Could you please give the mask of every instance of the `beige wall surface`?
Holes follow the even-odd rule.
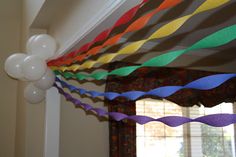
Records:
[[[23,96],[24,88],[28,84],[24,82],[20,82],[18,86],[18,100],[16,116],[17,121],[16,122],[16,127],[15,150],[15,157],[43,157],[44,149],[44,120],[45,106],[45,102],[38,104],[34,104],[34,105],[26,103],[26,102]],[[20,48],[23,52],[27,52],[25,50],[26,42],[31,33],[35,33],[31,31],[30,27],[37,15],[45,0],[21,0],[21,13],[20,11],[21,18],[21,27]]]
[[[16,0],[2,0],[0,3],[0,61],[0,89],[1,87],[0,94],[0,157],[14,157],[15,141],[16,116],[17,100],[17,81],[10,78],[7,75],[4,71],[4,61],[11,53],[18,52],[19,48],[20,34],[20,25],[21,19],[20,15],[21,13],[20,6],[20,1]]]
[[[42,5],[43,1],[35,0],[36,1],[28,0],[21,1],[19,0],[1,0],[0,3],[0,62],[0,88],[1,86],[0,95],[0,157],[43,157],[44,123],[44,104],[35,105],[31,105],[26,103],[23,97],[23,91],[26,83],[19,82],[8,77],[4,70],[4,62],[7,57],[13,53],[20,52],[25,49],[25,42],[27,38],[29,31],[29,27],[40,8],[40,5]]]

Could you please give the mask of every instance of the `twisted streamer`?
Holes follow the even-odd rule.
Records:
[[[222,5],[230,1],[228,0],[206,0],[203,4],[198,7],[193,13],[182,17],[175,20],[163,26],[152,34],[149,38],[131,43],[117,52],[115,53],[107,54],[102,56],[95,61],[93,60],[89,60],[80,65],[75,64],[71,66],[67,67],[66,66],[58,67],[54,67],[54,69],[58,69],[62,71],[70,70],[75,71],[79,70],[92,68],[94,66],[99,63],[102,64],[108,63],[114,59],[116,57],[120,55],[130,55],[136,52],[143,45],[147,42],[154,39],[157,39],[168,36],[172,34],[178,30],[186,21],[195,15],[209,10],[213,9]]]
[[[149,1],[150,0],[143,0],[143,1],[126,12],[118,19],[112,27],[105,30],[95,37],[92,41],[87,43],[84,45],[79,49],[70,53],[66,54],[65,55],[58,58],[54,60],[52,60],[48,62],[48,66],[56,65],[60,65],[60,61],[61,63],[63,60],[75,57],[78,53],[80,53],[84,51],[87,51],[91,46],[97,42],[101,41],[105,39],[109,36],[113,29],[114,29],[119,26],[127,23],[135,16],[137,12],[143,5]]]
[[[168,65],[170,63],[176,59],[180,56],[190,51],[195,50],[206,48],[211,48],[223,45],[228,43],[236,39],[236,25],[232,25],[232,26],[227,27],[220,30],[202,39],[191,46],[185,49],[181,50],[171,51],[167,53],[155,57],[147,61],[140,65],[136,66],[129,66],[116,69],[109,72],[106,71],[89,74],[78,73],[74,74],[70,72],[63,72],[56,70],[55,73],[57,75],[61,75],[66,78],[75,78],[81,80],[85,79],[89,77],[99,80],[109,75],[127,76],[136,70],[142,67],[159,67]]]
[[[139,115],[127,115],[122,113],[116,112],[108,112],[101,108],[95,108],[88,104],[84,103],[77,99],[73,97],[55,84],[54,86],[58,89],[59,93],[61,93],[66,99],[67,100],[71,102],[76,106],[82,107],[85,111],[93,111],[97,116],[102,117],[108,116],[110,117],[116,121],[121,121],[127,119],[135,121],[137,123],[142,125],[151,122],[160,122],[165,124],[171,127],[176,127],[186,123],[193,122],[198,122],[206,124],[211,126],[218,127],[223,127],[232,124],[236,123],[236,114],[215,114],[204,116],[198,118],[192,119],[187,117],[175,116],[170,116],[159,118],[156,119],[151,117]]]
[[[85,53],[77,56],[72,60],[72,59],[62,61],[59,65],[58,63],[57,66],[62,65],[69,65],[75,61],[83,61],[86,57],[90,56],[95,55],[103,48],[107,46],[110,46],[115,44],[126,34],[130,32],[134,32],[135,31],[143,28],[149,21],[154,15],[163,10],[174,6],[180,3],[183,0],[164,0],[158,7],[149,13],[141,17],[136,20],[123,32],[112,37],[108,39],[102,44],[98,46],[94,47]]]
[[[63,88],[68,88],[71,92],[75,91],[80,93],[81,94],[88,94],[92,96],[92,97],[96,97],[103,96],[110,100],[112,100],[118,97],[124,97],[130,100],[135,100],[139,98],[147,95],[152,96],[157,96],[163,98],[167,97],[183,89],[192,89],[203,90],[207,90],[215,88],[219,86],[228,80],[233,78],[236,77],[236,74],[215,74],[217,75],[212,75],[200,78],[185,85],[181,86],[165,86],[156,88],[152,90],[146,92],[144,91],[130,91],[122,93],[110,92],[105,92],[89,91],[85,89],[81,88],[78,88],[63,81],[58,78],[56,78],[56,82],[59,82]]]

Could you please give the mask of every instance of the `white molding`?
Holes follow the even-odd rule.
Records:
[[[109,0],[103,8],[94,16],[89,20],[87,24],[85,24],[83,28],[79,29],[79,31],[75,32],[73,36],[69,39],[62,45],[61,46],[58,51],[57,54],[61,55],[67,52],[72,48],[81,40],[93,30],[100,24],[109,16],[123,4],[126,0]],[[58,56],[54,57],[57,58]]]
[[[61,102],[60,99],[60,95],[57,90],[56,88],[52,88],[48,90],[46,95],[45,120],[45,140],[44,145],[44,157],[59,157],[59,153],[60,135],[60,106]]]

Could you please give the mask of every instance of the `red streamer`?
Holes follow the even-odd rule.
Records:
[[[58,65],[69,65],[74,62],[78,61],[82,61],[88,57],[89,56],[95,55],[99,53],[104,47],[113,45],[117,43],[124,35],[130,32],[133,32],[142,29],[150,20],[153,16],[162,10],[163,10],[176,5],[180,3],[182,1],[180,0],[164,0],[161,4],[161,5],[157,7],[157,8],[143,16],[139,18],[131,24],[126,29],[125,31],[114,36],[108,39],[102,44],[98,46],[94,47],[85,53],[79,55],[72,59],[67,58],[69,59],[60,62]]]
[[[117,21],[112,27],[107,29],[102,32],[95,38],[90,42],[84,45],[79,49],[71,52],[60,57],[54,60],[52,60],[48,62],[48,66],[57,66],[62,65],[59,63],[66,59],[75,57],[77,54],[85,51],[89,50],[90,47],[97,42],[104,40],[109,36],[113,29],[121,25],[125,24],[131,20],[136,14],[139,9],[146,3],[150,0],[143,0],[141,3],[132,8],[120,17]]]

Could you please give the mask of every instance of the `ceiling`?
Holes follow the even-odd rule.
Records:
[[[171,49],[175,49],[177,47],[187,47],[191,45],[202,38],[218,30],[236,23],[236,1],[233,0],[222,6],[215,9],[198,14],[194,16],[183,25],[178,31],[171,35],[162,39],[154,40],[145,45],[141,52],[144,52],[125,58],[125,61],[136,61],[143,57],[142,55],[147,55],[147,52],[155,54],[151,55],[154,56],[167,51]],[[158,15],[154,16],[144,29],[128,35],[124,37],[126,41],[130,42],[135,41],[146,38],[151,35],[154,31],[170,21],[179,17],[192,13],[196,8],[202,4],[206,0],[186,0],[175,7],[157,14]],[[196,54],[195,52],[187,54],[193,56],[194,64],[191,63],[192,66],[199,66],[202,64],[206,66],[211,63],[217,67],[214,71],[236,72],[231,66],[236,66],[236,40],[226,45],[209,50],[204,50],[204,52]],[[137,19],[139,17],[158,6],[162,2],[158,0],[154,0],[142,7],[135,18]],[[104,51],[109,53],[116,51],[124,45],[121,44]],[[126,24],[118,29],[115,29],[114,34],[121,32],[128,26]],[[222,65],[227,65],[222,69],[218,67]],[[98,57],[94,57],[95,60]],[[143,60],[139,61],[142,62]]]
[[[145,44],[139,52],[142,52],[128,57],[118,57],[116,60],[124,59],[126,61],[142,63],[144,61],[152,57],[176,48],[184,48],[189,46],[204,37],[218,30],[236,23],[236,0],[232,0],[224,5],[215,9],[198,14],[194,16],[190,19],[178,30],[174,34],[162,39],[154,40]],[[236,69],[232,68],[236,65],[236,41],[234,41],[229,44],[209,50],[201,50],[200,53],[191,52],[181,57],[182,60],[187,63],[188,59],[193,61],[189,64],[193,67],[204,65],[207,66],[216,65],[215,71],[236,72]],[[166,10],[159,13],[153,17],[146,27],[139,31],[127,34],[123,39],[127,41],[128,43],[146,38],[163,25],[179,17],[192,13],[196,8],[202,4],[205,0],[185,0],[175,7]],[[78,48],[85,43],[92,40],[98,33],[111,26],[121,14],[127,10],[132,6],[134,6],[142,0],[126,0],[126,2],[118,9],[108,17],[100,24],[98,25],[72,48],[69,52]],[[152,0],[143,6],[138,12],[133,21],[143,15],[157,7],[163,1],[157,0]],[[104,50],[104,53],[112,53],[126,45],[121,42],[121,43]],[[41,18],[45,22],[41,22],[45,25],[39,27],[48,27],[54,17],[55,13],[50,13],[51,17],[45,18]],[[113,35],[117,33],[123,32],[125,28],[129,25],[127,24],[117,28],[113,31]],[[49,10],[52,12],[54,5],[48,5]],[[95,56],[91,59],[97,59],[100,55]],[[32,25],[40,25],[35,23]],[[177,64],[173,64],[173,66],[177,66]],[[62,2],[66,0],[59,0]],[[56,9],[59,11],[62,9]],[[178,65],[183,65],[178,63]],[[78,0],[71,0],[74,1]]]
[[[155,42],[161,43],[162,47],[166,42],[166,45],[181,46],[188,46],[194,43],[204,37],[218,30],[236,23],[236,1],[232,1],[223,6],[219,7],[219,8],[204,12],[194,16],[189,20],[178,30],[173,35],[166,37],[162,40],[154,41]],[[148,37],[158,28],[172,20],[182,16],[187,15],[193,12],[196,8],[202,4],[206,0],[186,0],[177,6],[161,13],[154,17],[145,28],[127,37],[128,41],[133,41]],[[156,0],[151,2],[151,3],[147,5],[139,12],[139,16],[145,13],[145,11],[155,8],[158,4]],[[234,47],[236,47],[236,42],[232,42],[232,43],[222,47],[216,48],[218,50],[222,50]],[[152,50],[163,50],[157,47]]]

